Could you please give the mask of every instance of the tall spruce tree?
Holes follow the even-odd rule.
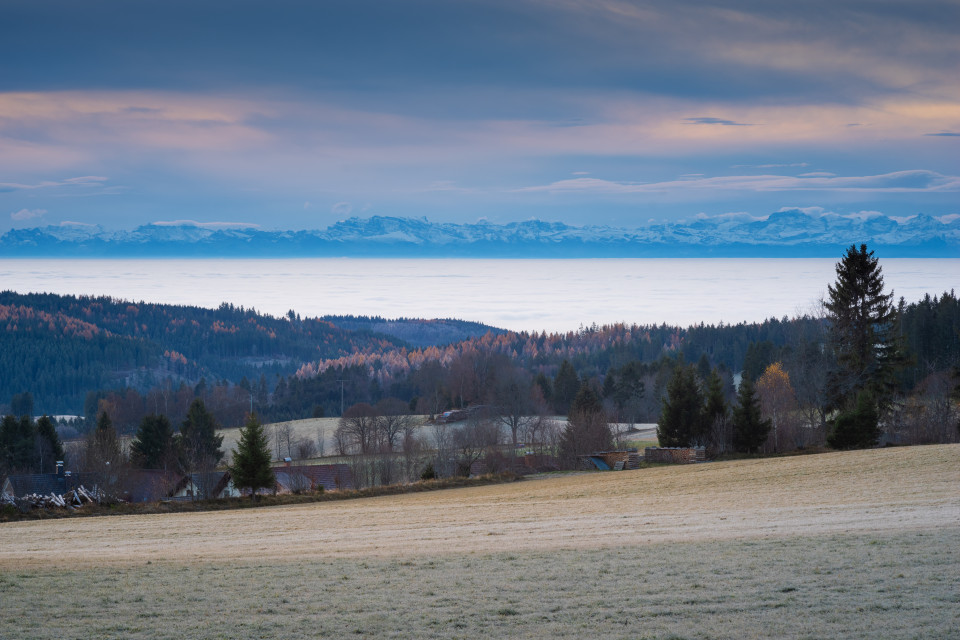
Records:
[[[725,398],[723,378],[715,367],[708,376],[705,403],[703,411],[703,421],[704,433],[700,443],[705,446],[709,444],[719,451],[725,450],[729,445],[726,427],[729,419],[729,408]]]
[[[35,473],[38,461],[36,442],[37,434],[35,424],[29,415],[25,414],[19,417],[12,415],[4,415],[0,429],[0,470],[10,473]]]
[[[660,446],[669,447],[686,447],[698,441],[706,431],[704,427],[704,397],[698,381],[697,369],[693,366],[685,364],[681,359],[674,369],[673,374],[667,386],[666,395],[662,401],[661,413],[657,428],[657,435]]]
[[[191,404],[188,410],[187,416],[181,426],[180,435],[180,447],[183,458],[183,462],[188,471],[208,471],[213,469],[223,456],[223,452],[220,448],[224,437],[217,434],[217,424],[214,417],[206,408],[202,400],[197,398]]]
[[[563,360],[553,384],[553,403],[555,411],[562,415],[566,415],[570,410],[571,405],[579,392],[581,386],[581,382],[571,363],[567,360]]]
[[[65,461],[65,451],[61,440],[52,419],[48,415],[43,415],[37,421],[36,426],[39,448],[38,472],[43,473],[50,473],[56,470],[56,461]]]
[[[245,427],[241,428],[237,448],[233,453],[232,463],[229,467],[234,486],[239,489],[250,489],[252,498],[254,499],[259,489],[269,489],[275,486],[275,478],[270,465],[271,455],[269,440],[256,414],[250,414]]]
[[[830,342],[837,366],[831,377],[832,408],[844,410],[854,409],[861,391],[868,389],[880,409],[888,406],[894,388],[896,372],[905,364],[902,342],[897,333],[897,316],[893,303],[893,292],[884,294],[884,281],[878,260],[864,243],[858,248],[853,244],[836,266],[837,281],[829,286],[826,306],[830,331]]]
[[[744,376],[741,381],[738,391],[738,405],[733,410],[733,443],[736,450],[741,452],[754,453],[763,445],[769,434],[772,424],[770,420],[763,420],[759,400],[756,395],[753,384],[748,377]]]
[[[163,415],[148,415],[143,418],[130,448],[131,463],[135,466],[142,469],[169,469],[175,461],[175,447],[173,429],[167,417]]]
[[[605,384],[605,396],[611,398],[621,412],[627,411],[633,405],[638,405],[645,393],[645,385],[643,378],[645,370],[641,361],[634,360],[624,365],[619,369],[610,371],[618,376],[611,382],[612,394],[608,395],[606,391],[606,380]]]

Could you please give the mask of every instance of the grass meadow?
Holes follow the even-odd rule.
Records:
[[[960,444],[653,468],[634,471],[563,475],[511,484],[337,502],[239,511],[32,521],[0,525],[0,638],[279,638],[302,637],[455,638],[584,638],[960,638]]]

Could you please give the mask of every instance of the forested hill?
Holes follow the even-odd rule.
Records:
[[[498,335],[506,333],[506,331],[475,322],[451,319],[435,319],[429,320],[404,318],[386,319],[381,317],[353,316],[336,316],[328,315],[321,318],[341,328],[358,331],[366,331],[393,336],[402,340],[414,347],[441,346],[489,334]]]
[[[17,393],[32,392],[38,413],[80,413],[88,391],[110,388],[148,388],[168,379],[194,384],[202,378],[235,382],[290,374],[307,361],[383,352],[408,346],[402,338],[370,330],[388,321],[353,318],[349,329],[323,319],[302,319],[293,312],[281,319],[225,303],[216,309],[125,301],[104,297],[82,297],[47,294],[22,294],[4,290],[0,298],[0,405]],[[466,322],[458,329],[456,320],[441,321],[446,331],[437,331],[430,321],[402,321],[403,333],[414,344],[429,344],[430,336],[440,337],[444,345],[455,332],[484,332],[490,328]],[[415,331],[419,323],[427,328],[422,334]]]

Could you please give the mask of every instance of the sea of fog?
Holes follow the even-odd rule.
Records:
[[[378,315],[383,317],[462,318],[509,329],[563,331],[590,325],[617,322],[687,324],[754,321],[811,312],[835,277],[835,259],[578,259],[574,260],[436,259],[154,259],[150,260],[0,259],[0,289],[24,292],[101,295],[130,300],[215,307],[226,302],[278,316],[292,309],[302,316],[337,315]],[[910,302],[957,287],[960,282],[960,259],[890,259],[881,261],[887,287]]]

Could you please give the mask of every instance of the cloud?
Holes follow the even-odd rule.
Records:
[[[336,215],[341,216],[349,216],[353,210],[353,205],[349,202],[336,202],[331,208],[331,212]]]
[[[44,181],[32,184],[24,183],[0,182],[0,191],[7,191],[32,190],[69,187],[76,188],[102,187],[104,182],[109,179],[101,176],[80,176],[57,181]]]
[[[731,168],[757,168],[761,169],[774,168],[804,168],[809,166],[809,163],[803,162],[798,163],[785,163],[763,164],[742,164],[732,165]]]
[[[152,223],[155,226],[162,226],[178,227],[183,226],[194,227],[213,230],[228,229],[235,229],[258,228],[262,225],[253,223],[243,222],[214,221],[210,222],[200,222],[193,220],[175,220],[173,221],[156,221]]]
[[[25,208],[10,214],[11,219],[19,221],[28,220],[41,217],[47,213],[47,210],[43,209],[38,209],[30,210]]]
[[[943,131],[945,132],[933,133],[928,133],[924,134],[925,136],[944,137],[960,137],[960,132],[953,132]]]
[[[688,124],[709,125],[734,126],[754,126],[753,124],[747,123],[742,123],[729,120],[712,117],[696,117],[692,118],[686,118],[684,122]]]
[[[827,213],[826,208],[819,206],[797,207],[793,206],[786,206],[778,209],[778,212],[799,211],[811,217],[819,217]]]
[[[58,225],[61,227],[80,227],[93,228],[98,226],[97,224],[77,221],[63,221]]]
[[[694,217],[699,220],[720,220],[757,222],[758,221],[765,220],[770,216],[764,215],[754,215],[747,212],[730,212],[719,214],[713,214],[713,215],[702,212]]]
[[[888,218],[896,221],[901,224],[915,217],[915,215],[907,216],[902,216],[888,215],[880,211],[872,210],[866,210],[844,213],[838,213],[820,206],[796,207],[779,207],[778,212],[798,211],[812,218],[820,218],[827,217],[863,221],[875,218]]]
[[[698,190],[703,191],[736,191],[759,192],[794,191],[873,192],[896,193],[954,192],[960,190],[960,177],[950,176],[927,170],[910,170],[870,176],[838,176],[818,174],[803,176],[760,175],[756,176],[726,176],[688,179],[651,183],[616,182],[593,178],[582,178],[563,180],[547,185],[522,188],[519,192],[570,192],[624,194],[665,193],[669,192]]]

